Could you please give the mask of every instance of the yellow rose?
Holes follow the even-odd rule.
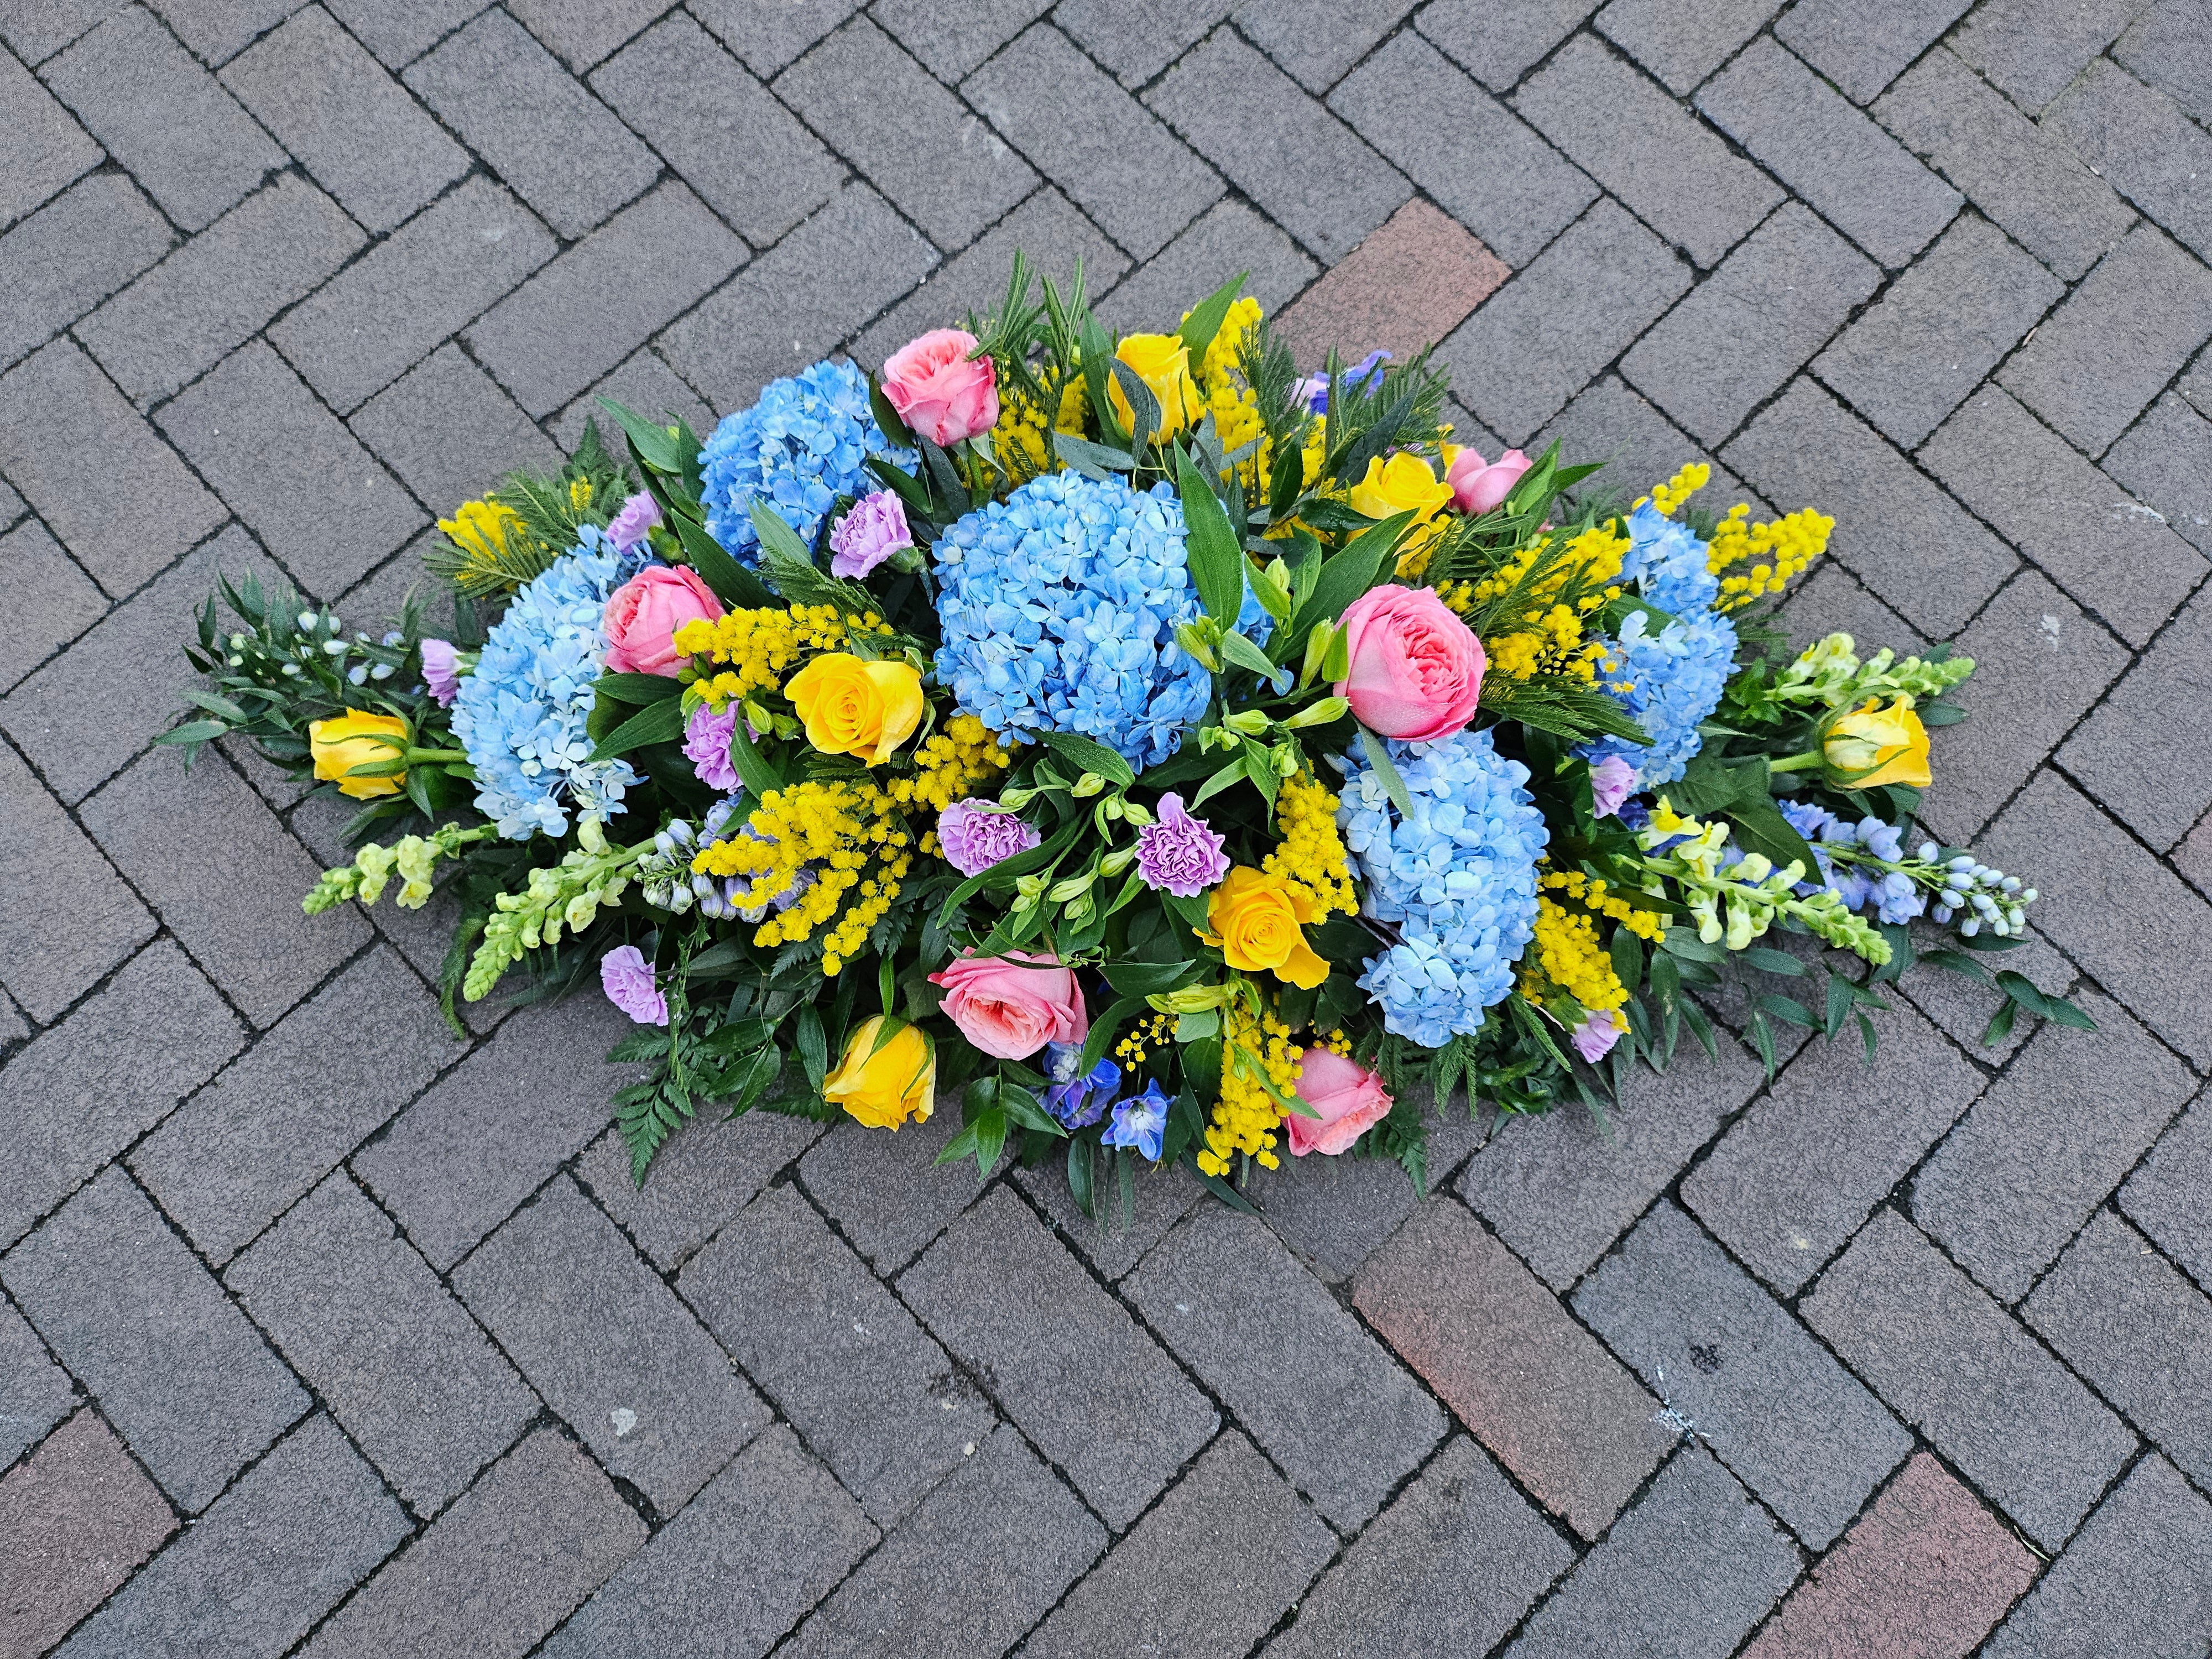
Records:
[[[406,751],[408,724],[399,717],[353,710],[338,716],[311,723],[309,730],[314,776],[319,781],[337,781],[341,793],[352,799],[365,799],[396,794],[404,787],[404,770],[389,775],[348,776],[352,767],[400,760]]]
[[[1248,972],[1273,970],[1282,980],[1305,989],[1319,986],[1328,976],[1330,966],[1304,940],[1302,924],[1321,921],[1323,912],[1312,899],[1291,890],[1279,875],[1242,866],[1234,867],[1210,897],[1206,919],[1212,933],[1200,936],[1206,943],[1221,947],[1229,967]]]
[[[933,1109],[935,1055],[927,1037],[917,1026],[902,1021],[892,1035],[878,1042],[885,1018],[878,1015],[864,1021],[852,1035],[840,1064],[824,1080],[823,1094],[864,1126],[895,1130],[908,1121],[927,1121]]]
[[[1353,510],[1378,521],[1411,509],[1415,514],[1414,526],[1401,546],[1397,573],[1402,576],[1418,575],[1425,568],[1430,547],[1443,527],[1437,514],[1453,500],[1453,485],[1437,478],[1428,463],[1417,454],[1401,449],[1386,459],[1371,459],[1363,478],[1350,490],[1347,500]]]
[[[1869,698],[1863,708],[1844,714],[1831,723],[1822,744],[1823,757],[1833,781],[1847,789],[1900,784],[1924,789],[1931,783],[1929,736],[1906,697],[1899,696],[1887,710],[1879,707],[1878,699]]]
[[[819,654],[783,687],[803,723],[809,743],[822,752],[851,755],[871,765],[884,763],[920,726],[925,706],[920,673],[904,660],[864,661],[847,653]]]
[[[1194,424],[1205,413],[1206,400],[1191,377],[1188,349],[1179,336],[1138,334],[1122,338],[1115,356],[1134,372],[1158,399],[1161,411],[1158,435],[1166,437]],[[1109,400],[1123,426],[1133,428],[1133,411],[1117,379],[1109,373],[1107,380]]]

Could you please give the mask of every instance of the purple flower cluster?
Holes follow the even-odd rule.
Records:
[[[635,946],[623,945],[608,952],[602,959],[600,969],[603,989],[609,1000],[636,1024],[665,1026],[670,1023],[665,997],[658,990],[653,969]]]
[[[1038,846],[1039,833],[1009,809],[972,798],[951,803],[939,815],[936,831],[945,859],[965,877],[973,877],[1010,857]]]
[[[739,713],[739,704],[732,699],[720,714],[703,703],[693,711],[686,724],[684,751],[701,782],[725,794],[736,789],[740,781],[731,759],[730,748]]]
[[[651,529],[663,521],[658,504],[650,494],[642,491],[628,498],[609,523],[605,534],[606,541],[618,551],[626,551],[645,542]]]
[[[860,497],[830,532],[831,572],[841,579],[864,577],[896,552],[915,545],[902,500],[892,491],[878,490]]]
[[[424,638],[419,647],[425,684],[432,697],[443,707],[451,707],[459,690],[457,649],[452,643],[442,639]]]
[[[1188,811],[1178,793],[1168,793],[1159,799],[1155,821],[1139,831],[1136,866],[1146,886],[1185,898],[1197,896],[1219,882],[1231,868],[1223,837]]]

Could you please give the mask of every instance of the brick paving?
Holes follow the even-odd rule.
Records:
[[[2204,1656],[2212,1645],[2212,783],[2170,757],[2212,686],[2212,12],[2195,0],[0,0],[0,1659],[102,1656]],[[2101,1024],[1978,1045],[1988,994],[1926,969],[1906,977],[1875,1079],[1847,1049],[1789,1044],[1769,1085],[1719,999],[1721,1054],[1638,1082],[1615,1116],[1440,1127],[1427,1199],[1373,1165],[1286,1169],[1261,1220],[1218,1208],[1183,1174],[1141,1182],[1126,1232],[1080,1218],[1056,1170],[932,1170],[948,1124],[893,1138],[773,1119],[690,1127],[637,1192],[607,1119],[609,1010],[474,1010],[463,1042],[435,1017],[439,914],[299,915],[339,820],[247,753],[147,754],[183,676],[174,649],[215,570],[285,574],[362,625],[406,591],[429,521],[507,467],[553,461],[604,393],[703,423],[821,354],[881,355],[994,293],[1015,246],[1060,275],[1080,255],[1106,319],[1147,327],[1241,267],[1299,350],[1438,348],[1468,439],[1620,458],[1625,490],[1703,457],[1725,500],[1834,514],[1833,555],[1785,609],[1801,639],[1839,626],[1976,655],[1967,728],[1938,734],[1932,823],[2041,886],[2039,937],[2013,961]]]

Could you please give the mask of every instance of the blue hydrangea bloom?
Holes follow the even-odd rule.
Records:
[[[1513,989],[1515,965],[1531,940],[1537,911],[1536,863],[1549,839],[1544,820],[1526,787],[1528,769],[1498,754],[1489,732],[1468,731],[1431,744],[1390,743],[1389,751],[1412,801],[1413,815],[1401,819],[1381,779],[1359,755],[1339,762],[1346,773],[1338,820],[1356,862],[1367,915],[1397,927],[1401,943],[1368,962],[1358,982],[1383,1012],[1386,1029],[1431,1048],[1482,1027],[1486,1012]]]
[[[1630,516],[1626,527],[1632,545],[1622,563],[1623,580],[1635,582],[1643,598],[1658,609],[1676,616],[1712,610],[1719,593],[1719,579],[1707,568],[1708,544],[1696,537],[1687,526],[1659,513],[1648,500]]]
[[[934,662],[939,682],[951,688],[959,705],[994,732],[1081,733],[1111,747],[1141,770],[1176,754],[1184,731],[1203,716],[1212,692],[1211,674],[1175,643],[1175,626],[1200,617],[1203,609],[1188,571],[1185,526],[1179,498],[1164,482],[1139,495],[1120,477],[1097,481],[1065,471],[1041,477],[957,520],[934,546],[943,639]],[[1249,638],[1264,641],[1268,618],[1248,588],[1238,626]]]
[[[1632,690],[1615,694],[1650,737],[1642,746],[1614,737],[1605,738],[1577,751],[1594,763],[1613,755],[1621,755],[1638,769],[1638,790],[1649,792],[1680,779],[1703,744],[1698,726],[1714,712],[1734,665],[1738,641],[1732,623],[1715,612],[1699,610],[1680,615],[1655,634],[1649,631],[1650,618],[1639,611],[1628,617],[1601,673],[1607,681],[1630,683]]]
[[[578,545],[521,589],[501,621],[492,627],[474,672],[463,679],[453,708],[452,727],[477,775],[477,807],[510,840],[566,834],[568,810],[611,817],[622,811],[625,790],[642,780],[625,759],[588,762],[592,744],[585,729],[605,646],[601,621],[606,599],[635,567],[589,526],[580,530]]]
[[[702,492],[708,532],[740,564],[758,564],[758,537],[749,514],[750,501],[760,498],[811,545],[823,519],[840,493],[858,495],[876,486],[864,464],[870,454],[883,454],[910,471],[916,460],[911,452],[892,449],[872,413],[866,376],[850,362],[825,361],[765,386],[754,406],[723,418],[702,447]]]

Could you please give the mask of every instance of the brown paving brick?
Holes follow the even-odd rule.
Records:
[[[1388,349],[1400,363],[1443,338],[1510,275],[1510,269],[1476,238],[1431,205],[1418,199],[1409,202],[1275,319],[1275,332],[1291,347],[1301,368],[1318,372],[1332,346],[1351,362],[1377,349]]]
[[[0,1483],[0,1659],[30,1659],[56,1641],[112,1590],[175,1529],[177,1522],[166,1501],[94,1412],[84,1409],[48,1438],[35,1454]]]

